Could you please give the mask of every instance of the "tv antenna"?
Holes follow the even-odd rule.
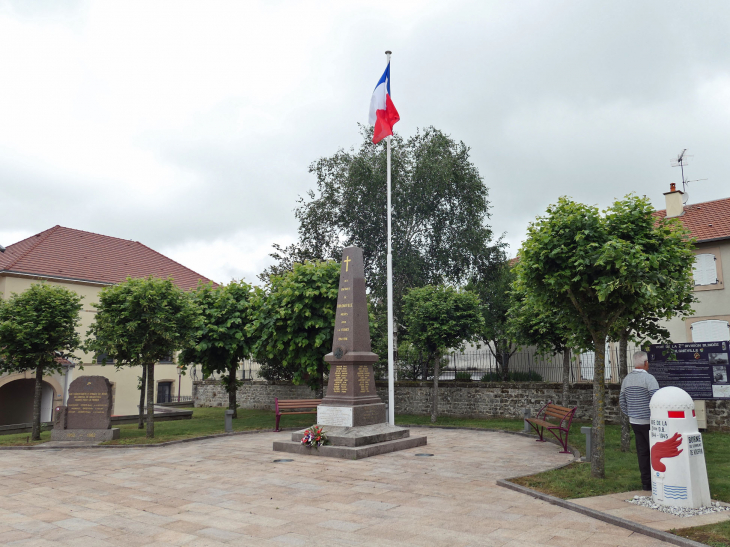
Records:
[[[684,175],[683,167],[689,164],[689,158],[694,156],[686,154],[687,150],[688,149],[684,149],[677,155],[676,159],[669,160],[672,167],[677,167],[678,165],[681,169],[682,176],[683,192],[687,197],[683,200],[685,204],[689,196],[686,193],[686,187],[690,182],[694,182],[698,181],[707,180],[706,178],[702,179],[687,180]]]

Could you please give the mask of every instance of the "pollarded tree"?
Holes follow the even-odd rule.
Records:
[[[625,314],[616,324],[610,334],[611,338],[619,341],[619,375],[621,382],[628,372],[627,349],[629,339],[642,346],[650,342],[661,343],[671,342],[664,322],[678,315],[687,316],[693,314],[692,304],[696,301],[693,293],[694,285],[692,274],[693,256],[690,248],[695,243],[677,218],[668,222],[657,223],[651,215],[652,209],[647,200],[625,200],[614,203],[607,215],[607,222],[612,233],[622,238],[632,238],[645,247],[646,251],[663,261],[664,275],[671,276],[672,290],[651,290],[637,291],[627,299],[632,311]],[[628,417],[622,414],[621,451],[628,451],[630,443],[630,426]]]
[[[96,316],[88,332],[86,351],[107,355],[109,359],[114,361],[116,367],[131,366],[142,366],[146,372],[147,405],[146,434],[148,438],[154,438],[154,368],[156,363],[191,345],[198,326],[199,318],[189,295],[175,285],[171,279],[164,280],[152,277],[135,279],[129,278],[121,283],[103,288],[99,294],[99,303],[94,305],[97,309]]]
[[[79,313],[82,307],[80,296],[65,288],[42,283],[33,285],[22,294],[13,294],[7,302],[0,299],[0,371],[9,373],[31,371],[35,371],[35,384],[32,431],[32,440],[40,440],[40,421],[43,374],[60,371],[61,366],[57,358],[71,358],[81,344],[81,340],[76,330],[80,322]]]
[[[199,286],[191,295],[200,318],[194,337],[193,344],[178,355],[179,364],[201,364],[205,374],[219,373],[223,375],[221,380],[229,396],[229,409],[234,411],[233,417],[237,418],[237,408],[236,393],[242,382],[237,379],[237,370],[241,361],[251,356],[253,341],[246,328],[253,320],[252,305],[255,289],[243,281],[233,281],[227,285],[214,288],[211,283]]]
[[[656,220],[648,199],[629,196],[606,209],[602,215],[598,209],[563,198],[548,208],[547,215],[529,226],[527,239],[523,244],[516,270],[519,281],[531,291],[542,309],[561,309],[566,312],[560,315],[567,329],[577,332],[584,328],[591,337],[595,354],[593,397],[593,432],[594,446],[591,467],[592,476],[605,478],[604,445],[605,431],[605,345],[607,338],[622,319],[639,317],[643,314],[642,299],[654,298],[660,292],[675,293],[679,301],[690,288],[693,259],[691,243],[684,228],[674,219]],[[666,319],[676,313],[674,309],[663,308]]]
[[[428,360],[434,363],[431,422],[436,422],[438,415],[438,384],[440,372],[439,364],[441,355],[448,349],[454,348],[474,339],[483,327],[483,319],[480,309],[479,296],[466,290],[459,291],[453,287],[441,285],[430,285],[424,287],[411,289],[404,298],[403,319],[406,333],[405,338],[414,346],[422,350],[427,356]]]
[[[265,292],[256,296],[254,303],[253,320],[248,326],[248,335],[256,340],[253,350],[255,358],[281,364],[292,371],[294,384],[306,383],[321,395],[323,391],[325,366],[324,357],[331,350],[339,285],[340,265],[333,261],[323,262],[307,262],[303,264],[294,264],[292,271],[285,271],[280,275],[269,276],[269,284]]]

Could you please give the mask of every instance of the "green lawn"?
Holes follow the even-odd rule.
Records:
[[[30,432],[26,433],[6,435],[0,435],[0,446],[30,446],[40,444],[44,442],[50,441],[50,431],[41,431],[41,441],[30,442]]]
[[[677,530],[671,530],[672,533],[713,547],[730,547],[730,521],[726,521],[720,523]]]
[[[626,453],[620,452],[620,426],[610,424],[606,429],[605,461],[606,479],[595,479],[590,476],[590,465],[586,463],[574,463],[563,468],[516,479],[513,482],[562,498],[580,498],[641,489],[641,485],[632,433],[631,452]],[[713,499],[730,502],[730,444],[730,434],[715,432],[703,434],[703,440],[709,481]],[[581,451],[581,455],[585,453],[585,436],[580,433],[580,427],[590,425],[585,423],[574,423],[571,428],[570,443]]]
[[[146,429],[137,429],[137,424],[126,424],[120,426],[120,439],[103,444],[139,444],[160,443],[170,441],[224,433],[224,415],[226,408],[193,408],[193,417],[188,420],[157,422],[155,426],[155,439],[146,439]],[[238,409],[238,418],[233,420],[233,431],[239,431],[265,429],[273,429],[275,425],[274,411]],[[7,435],[0,436],[0,446],[26,446],[39,444],[50,440],[50,431],[41,432],[41,441],[29,443],[30,433]],[[282,416],[280,424],[282,428],[297,427],[305,428],[316,422],[316,415],[305,415]]]
[[[146,429],[137,429],[137,424],[129,424],[120,426],[120,439],[103,444],[141,444],[158,443],[224,433],[224,415],[226,408],[193,408],[193,417],[189,420],[161,422],[155,424],[155,439],[146,439]],[[234,431],[273,429],[275,425],[275,416],[273,411],[265,410],[238,409],[238,418],[233,420],[233,427]],[[304,428],[316,423],[316,415],[304,415],[282,416],[280,423],[281,428],[296,427]]]
[[[434,425],[432,423],[429,416],[405,414],[399,415],[395,417],[396,424],[415,425],[427,425],[446,426],[467,427],[519,431],[523,431],[523,420],[505,419],[498,418],[492,419],[451,418],[449,417],[439,417]]]

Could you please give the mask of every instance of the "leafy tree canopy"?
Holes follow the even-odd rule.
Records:
[[[13,294],[8,301],[0,300],[0,372],[20,372],[35,370],[35,381],[32,440],[40,440],[40,422],[42,387],[42,378],[45,373],[60,370],[61,366],[56,357],[73,358],[81,343],[77,328],[80,322],[81,297],[74,292],[62,287],[42,283],[33,285],[22,294]]]
[[[430,285],[424,287],[412,289],[405,295],[403,315],[406,332],[405,337],[412,345],[425,351],[433,358],[448,349],[457,347],[467,341],[472,341],[483,328],[484,322],[480,309],[479,297],[472,292],[443,285]]]
[[[520,260],[516,267],[517,285],[531,292],[536,306],[543,310],[563,310],[560,319],[566,329],[577,333],[586,332],[592,340],[596,358],[594,374],[594,436],[597,449],[593,453],[592,474],[597,477],[605,476],[603,455],[605,398],[604,351],[606,339],[619,324],[643,316],[665,319],[690,310],[692,299],[692,243],[688,233],[676,219],[656,219],[648,199],[629,196],[611,205],[601,214],[598,209],[563,198],[548,208],[547,215],[529,226],[527,239],[520,250]]]
[[[222,381],[229,395],[229,406],[236,414],[236,391],[241,383],[235,375],[241,361],[251,356],[252,352],[253,340],[246,328],[254,319],[252,302],[255,290],[252,286],[242,281],[233,281],[227,285],[219,287],[213,287],[212,283],[200,286],[192,293],[191,297],[199,315],[192,345],[182,351],[178,358],[180,364],[201,364],[205,374],[219,373],[223,375]]]
[[[267,292],[258,294],[255,300],[255,319],[249,326],[249,335],[256,339],[253,349],[254,354],[258,360],[267,360],[291,369],[294,384],[306,383],[313,389],[322,390],[325,364],[324,356],[331,351],[339,284],[340,264],[334,261],[295,263],[291,271],[269,277]]]
[[[75,358],[74,352],[79,349],[81,342],[77,329],[80,323],[79,315],[82,297],[65,288],[38,282],[22,293],[13,295],[6,301],[0,299],[0,372],[19,372],[36,369],[41,366],[44,372],[60,370],[61,365],[56,361],[56,357]]]
[[[392,142],[392,227],[394,310],[398,321],[403,294],[410,288],[446,282],[463,283],[475,270],[488,268],[500,247],[492,242],[492,231],[486,223],[489,216],[488,191],[477,169],[471,161],[468,147],[431,126],[406,139],[394,134]],[[299,224],[299,242],[285,249],[278,246],[273,256],[279,260],[278,265],[264,273],[264,277],[290,269],[292,264],[306,260],[339,259],[343,247],[353,245],[363,248],[367,284],[376,301],[384,302],[386,297],[387,220],[386,198],[386,156],[385,141],[375,146],[371,141],[371,129],[362,127],[362,143],[358,150],[340,150],[332,156],[319,159],[310,166],[310,172],[316,176],[317,189],[300,200],[296,213]]]
[[[121,283],[103,288],[99,294],[96,317],[88,332],[87,351],[106,354],[119,367],[145,365],[147,397],[147,438],[154,438],[154,364],[191,345],[198,326],[199,318],[190,297],[173,283],[171,279],[148,278],[128,279]]]
[[[433,388],[431,421],[435,422],[438,415],[438,385],[440,373],[440,356],[448,349],[457,347],[467,341],[473,340],[484,326],[478,296],[471,292],[444,285],[431,285],[412,289],[405,295],[403,315],[407,340],[427,356],[427,362],[433,362]]]
[[[170,280],[149,277],[145,278],[128,278],[124,282],[103,288],[99,294],[99,303],[93,305],[98,310],[88,333],[87,351],[105,354],[119,367],[154,363],[167,358],[176,351],[188,347],[192,342],[197,327],[198,317],[189,297]]]
[[[506,381],[509,374],[509,360],[519,347],[512,329],[508,312],[514,299],[511,290],[515,276],[509,263],[502,253],[500,261],[495,263],[494,267],[486,272],[480,272],[471,278],[466,288],[479,296],[481,313],[483,318],[482,327],[477,333],[477,339],[485,344],[500,366],[502,375]]]

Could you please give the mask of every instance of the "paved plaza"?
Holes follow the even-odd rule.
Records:
[[[555,445],[505,433],[414,428],[413,434],[428,436],[428,446],[357,461],[349,461],[276,453],[271,450],[272,441],[288,439],[290,433],[266,433],[236,436],[156,448],[0,451],[0,545],[49,546],[138,546],[186,545],[193,547],[235,545],[268,546],[304,545],[463,546],[535,546],[583,547],[612,545],[638,547],[667,544],[494,485],[496,479],[541,471],[569,461],[573,456],[560,454]],[[289,463],[273,463],[279,458],[292,458]],[[416,453],[429,453],[433,457],[418,457]]]

